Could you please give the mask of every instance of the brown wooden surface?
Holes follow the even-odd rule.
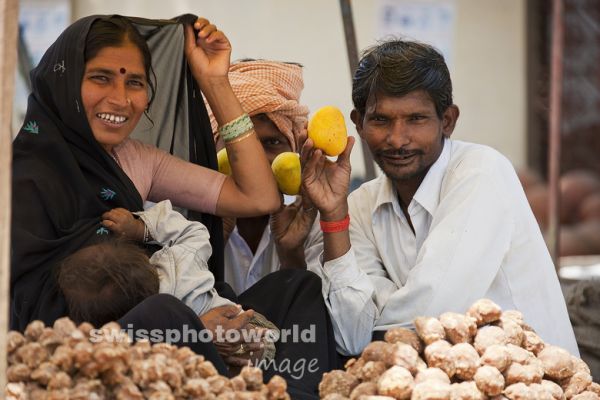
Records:
[[[600,174],[600,87],[600,9],[599,0],[564,0],[564,41],[562,91],[562,107],[560,132],[562,152],[560,162],[561,173],[576,169],[585,169]],[[546,177],[548,173],[549,121],[548,117],[549,99],[551,32],[551,0],[529,0],[527,5],[528,45],[528,92],[529,113],[528,130],[528,165]]]
[[[549,199],[548,216],[549,224],[547,240],[550,253],[556,269],[558,269],[560,222],[560,191],[559,187],[561,156],[562,91],[563,83],[563,73],[564,17],[563,0],[553,0],[552,9],[551,66],[549,122],[548,175],[549,181]]]
[[[0,273],[0,397],[2,397],[6,383],[6,334],[8,330],[9,304],[10,242],[10,215],[11,187],[10,183],[12,139],[11,129],[15,71],[18,23],[18,0],[0,0],[0,126]]]

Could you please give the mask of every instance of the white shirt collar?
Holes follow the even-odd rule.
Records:
[[[437,160],[433,163],[419,187],[414,195],[413,200],[420,204],[429,214],[433,215],[439,203],[439,196],[443,179],[445,175],[450,158],[452,143],[451,139],[445,139],[442,151]],[[384,175],[380,177],[383,181],[378,192],[373,214],[384,204],[389,203],[393,204],[398,201],[396,192],[392,180]]]
[[[430,215],[434,214],[439,203],[441,188],[443,179],[446,173],[450,158],[452,142],[448,139],[445,138],[442,151],[437,160],[433,163],[415,194],[413,200],[420,204]]]

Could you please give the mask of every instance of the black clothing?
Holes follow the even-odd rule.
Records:
[[[134,340],[145,339],[153,339],[152,331],[156,330],[158,337],[162,336],[165,340],[171,338],[170,343],[179,346],[188,346],[196,353],[202,355],[214,365],[221,375],[228,376],[227,368],[212,342],[204,342],[198,339],[200,332],[205,329],[201,321],[193,310],[171,295],[165,294],[158,294],[149,297],[117,321],[120,325]],[[179,333],[179,338],[168,332]],[[186,337],[186,332],[194,333]]]
[[[312,272],[298,269],[286,269],[269,274],[263,278],[239,296],[239,303],[246,309],[252,309],[262,314],[282,331],[280,341],[275,342],[276,348],[275,361],[263,368],[267,380],[276,373],[287,380],[290,395],[295,399],[314,398],[318,399],[318,385],[324,372],[342,367],[337,353],[332,325],[322,295],[320,278]],[[284,341],[284,331],[290,334]]]
[[[78,21],[69,27],[46,52],[38,65],[31,73],[32,93],[29,98],[24,124],[13,144],[11,288],[11,328],[22,330],[32,319],[40,319],[50,326],[58,318],[67,314],[66,303],[58,290],[54,273],[57,263],[80,248],[102,238],[107,232],[100,226],[100,216],[113,207],[123,207],[135,212],[142,209],[141,197],[130,180],[94,138],[83,109],[80,90],[84,70],[83,47],[86,34],[95,18],[90,17]]]

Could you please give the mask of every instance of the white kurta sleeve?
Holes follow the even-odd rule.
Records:
[[[355,355],[360,353],[365,345],[370,342],[372,334],[373,324],[376,318],[376,309],[371,300],[373,289],[369,280],[364,272],[357,268],[352,249],[342,257],[329,261],[322,265],[323,237],[317,217],[305,242],[305,256],[308,270],[317,274],[321,278],[323,296],[331,318],[338,351],[345,355]],[[358,318],[348,318],[349,314]]]
[[[353,251],[351,248],[346,254],[336,259],[326,262],[323,267],[323,296],[331,317],[338,351],[345,355],[358,355],[371,340],[374,325],[377,318],[377,309],[372,299],[375,288],[369,278],[356,264]]]

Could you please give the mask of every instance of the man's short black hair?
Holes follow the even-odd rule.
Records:
[[[422,90],[428,93],[435,105],[437,115],[440,119],[446,109],[453,104],[452,95],[452,84],[447,66],[442,55],[430,45],[412,41],[406,41],[394,39],[380,43],[365,50],[354,75],[352,89],[352,99],[355,108],[360,114],[364,115],[369,98],[378,93],[390,96],[400,97],[416,90]]]

